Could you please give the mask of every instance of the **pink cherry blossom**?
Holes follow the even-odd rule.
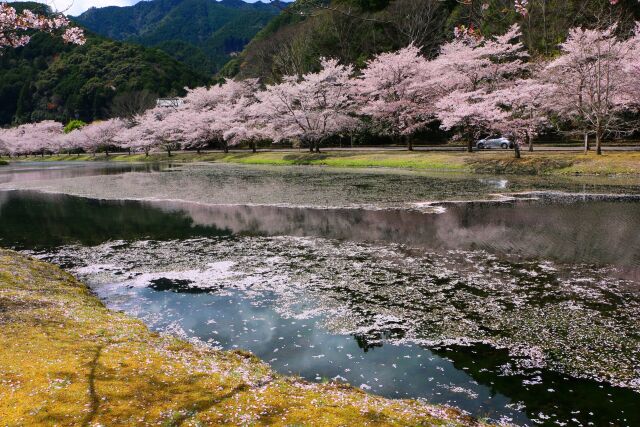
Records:
[[[561,46],[562,54],[548,65],[545,71],[545,78],[554,88],[551,96],[554,101],[552,108],[560,117],[571,122],[574,127],[583,130],[586,142],[589,135],[595,135],[597,153],[600,154],[602,141],[605,136],[611,134],[621,134],[635,130],[635,123],[623,117],[623,113],[634,105],[634,85],[637,89],[638,75],[634,68],[638,63],[638,52],[637,35],[627,40],[620,39],[616,34],[616,26],[604,30],[575,28],[570,30],[568,38]],[[589,146],[585,142],[585,150]]]
[[[267,130],[274,141],[298,139],[319,151],[321,142],[328,137],[348,130],[356,125],[357,121],[353,116],[354,106],[351,77],[354,69],[350,66],[340,65],[336,59],[322,59],[322,69],[317,73],[309,73],[299,78],[295,76],[287,76],[282,83],[268,86],[264,91],[255,94],[259,102],[253,110],[254,118],[260,123],[259,128]]]
[[[83,31],[79,28],[75,27],[69,27],[70,22],[67,18],[60,14],[50,18],[40,15],[35,14],[29,10],[25,10],[19,15],[14,8],[5,3],[0,3],[0,55],[3,48],[25,46],[30,40],[29,31],[39,31],[54,34],[60,30],[65,29],[61,36],[65,42],[77,44],[84,44],[85,40]]]
[[[359,77],[354,87],[358,102],[360,113],[373,119],[378,131],[389,134],[396,138],[409,135],[422,128],[434,119],[433,103],[434,89],[430,76],[429,64],[416,46],[411,45],[396,52],[380,54],[369,62]],[[409,150],[413,148],[409,138]]]
[[[525,62],[528,55],[519,39],[521,35],[519,27],[515,24],[505,34],[488,39],[460,38],[444,45],[439,56],[431,62],[431,84],[439,93],[438,100],[435,105],[436,115],[441,122],[443,130],[458,129],[465,135],[468,143],[467,151],[472,151],[473,139],[493,128],[492,124],[507,118],[506,113],[495,108],[491,108],[492,103],[488,97],[490,93],[528,71],[530,65]]]

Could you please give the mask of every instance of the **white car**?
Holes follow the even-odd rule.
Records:
[[[487,149],[498,148],[505,149],[509,149],[514,147],[513,143],[507,138],[503,137],[498,138],[487,138],[480,140],[476,143],[476,147],[478,150]]]

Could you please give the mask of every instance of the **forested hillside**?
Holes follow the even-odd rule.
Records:
[[[526,46],[533,57],[542,56],[548,57],[557,53],[558,44],[563,41],[569,28],[584,25],[592,26],[621,20],[620,31],[628,31],[633,25],[634,19],[640,19],[640,6],[637,0],[617,0],[613,9],[611,0],[530,0],[526,1],[496,0],[297,0],[259,33],[239,56],[228,63],[222,74],[229,76],[253,77],[258,76],[275,79],[284,74],[300,74],[318,68],[320,56],[333,57],[345,62],[361,65],[375,54],[404,47],[412,42],[421,47],[425,54],[432,57],[444,41],[452,38],[456,28],[466,28],[485,35],[501,34],[515,22],[521,25]],[[528,13],[520,14],[516,9],[516,4],[526,4]]]
[[[68,45],[45,34],[35,34],[28,45],[20,48],[7,50],[0,57],[0,125],[53,119],[64,122],[75,117],[88,121],[108,117],[114,114],[114,99],[123,109],[127,103],[150,102],[157,96],[183,94],[185,86],[195,86],[207,83],[208,79],[178,62],[159,50],[108,40],[87,33],[86,45],[80,46]],[[13,3],[18,9],[25,8],[42,11],[42,5]]]
[[[129,7],[110,7],[90,9],[76,18],[76,21],[99,34],[117,40],[133,42],[147,46],[162,49],[174,58],[204,73],[212,74],[219,70],[234,54],[242,51],[244,46],[282,9],[273,5],[261,3],[246,3],[240,0],[154,0],[141,2]]]

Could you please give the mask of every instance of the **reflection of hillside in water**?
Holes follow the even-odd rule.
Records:
[[[454,347],[435,349],[429,349],[435,354],[451,361],[455,368],[463,370],[480,384],[489,388],[494,395],[502,394],[511,398],[512,407],[521,407],[531,419],[539,418],[539,414],[554,414],[558,419],[577,420],[576,424],[604,425],[620,423],[624,419],[626,425],[640,425],[640,415],[636,410],[638,399],[637,391],[614,387],[604,387],[599,382],[587,379],[570,378],[563,374],[548,370],[523,370],[513,375],[504,375],[506,369],[511,369],[511,359],[505,350],[498,350],[486,345],[476,345],[469,347]]]
[[[565,262],[615,265],[624,277],[640,281],[640,202],[630,198],[583,200],[520,200],[513,202],[486,202],[450,203],[428,208],[426,212],[415,209],[332,209],[239,205],[211,205],[166,201],[148,202],[97,200],[68,196],[19,191],[0,192],[0,218],[3,224],[0,237],[7,245],[20,247],[51,246],[78,242],[93,245],[114,239],[131,240],[146,238],[158,240],[204,236],[224,235],[321,237],[347,241],[393,243],[434,250],[464,249],[469,250],[481,249],[497,254],[507,254]]]
[[[152,204],[167,211],[186,211],[196,225],[228,230],[236,234],[272,236],[280,235],[297,236],[314,236],[344,240],[375,242],[389,242],[434,249],[482,249],[501,254],[513,254],[528,257],[550,258],[562,262],[612,264],[628,269],[625,276],[639,278],[640,258],[640,202],[622,199],[613,201],[521,201],[502,203],[473,203],[447,204],[441,213],[410,210],[318,209],[263,206],[212,206],[182,203],[160,202]]]

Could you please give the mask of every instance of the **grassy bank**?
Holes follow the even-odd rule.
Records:
[[[123,314],[107,310],[88,288],[58,268],[9,251],[0,250],[0,410],[2,425],[273,425],[471,425],[475,422],[454,410],[406,400],[390,400],[370,395],[349,386],[332,383],[312,384],[296,378],[278,376],[266,365],[248,353],[216,351],[150,332],[142,323]]]
[[[277,151],[255,153],[204,153],[199,155],[195,153],[175,153],[170,158],[167,154],[155,153],[147,157],[141,154],[132,155],[120,154],[107,156],[101,155],[61,155],[29,158],[30,160],[57,161],[82,160],[105,160],[127,162],[151,161],[194,162],[221,162],[247,164],[276,165],[309,165],[339,167],[380,167],[440,171],[451,171],[476,173],[536,175],[640,175],[640,152],[612,152],[602,155],[561,152],[524,152],[521,159],[514,159],[512,152],[483,152],[479,153],[445,152],[368,151],[332,151],[316,154],[305,152]]]

